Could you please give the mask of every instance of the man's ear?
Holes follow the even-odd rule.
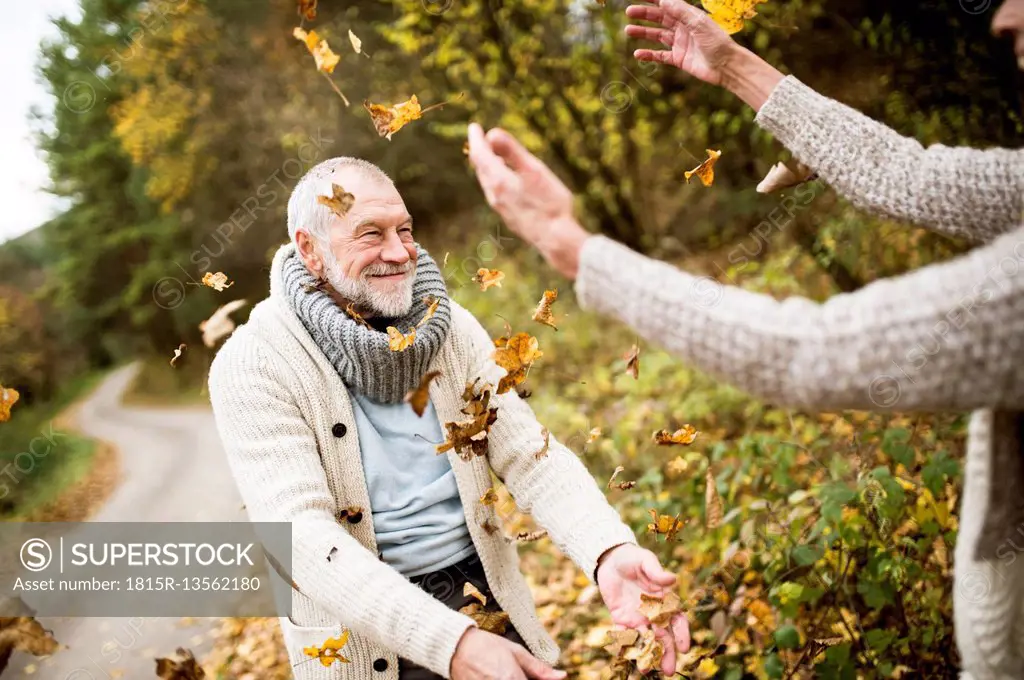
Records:
[[[316,251],[315,242],[306,231],[299,230],[296,234],[296,247],[301,259],[312,274],[320,278],[323,278],[323,262],[321,257]]]

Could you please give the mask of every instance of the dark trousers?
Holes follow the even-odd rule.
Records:
[[[487,597],[486,611],[500,611],[500,607],[497,603],[487,583],[481,561],[476,553],[460,562],[440,570],[426,574],[409,578],[412,582],[450,608],[456,610],[478,600],[474,597],[463,595],[464,584],[469,581]],[[399,657],[399,680],[438,680],[442,677],[404,658]],[[525,643],[509,621],[502,637],[526,647]]]

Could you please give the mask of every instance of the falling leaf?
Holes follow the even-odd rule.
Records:
[[[376,330],[355,310],[353,303],[349,302],[346,306],[345,311],[347,315],[361,325],[372,330]]]
[[[417,323],[416,328],[422,327],[433,316],[440,304],[440,299],[432,295],[428,295],[423,298],[424,305],[427,305],[427,309],[423,318]]]
[[[673,540],[677,532],[685,526],[685,521],[680,521],[678,513],[675,517],[658,513],[652,508],[648,510],[654,521],[647,525],[647,532],[650,533],[665,535],[667,541]]]
[[[768,194],[782,189],[794,187],[817,178],[818,174],[807,166],[794,160],[791,167],[785,163],[781,162],[772,167],[756,188],[757,193]]]
[[[638,379],[638,376],[640,368],[640,350],[638,344],[633,344],[631,350],[623,357],[626,362],[626,373],[630,374],[634,379]]]
[[[550,434],[548,428],[544,427],[542,430],[542,435],[544,439],[544,443],[540,450],[534,453],[534,459],[539,460],[545,458],[548,454]]]
[[[471,280],[479,284],[481,291],[485,291],[491,287],[496,286],[501,287],[501,282],[506,275],[501,271],[484,268],[480,268]]]
[[[203,275],[201,283],[206,286],[214,289],[220,293],[235,283],[233,281],[229,282],[227,276],[221,272],[214,273],[208,272]]]
[[[340,60],[340,57],[331,50],[326,40],[320,38],[316,31],[307,31],[297,26],[293,31],[293,36],[298,40],[303,41],[311,55],[313,56],[318,70],[327,74],[331,74]]]
[[[486,606],[488,598],[471,582],[467,580],[464,585],[463,590],[463,595],[475,598],[479,603],[481,605]]]
[[[606,632],[610,643],[602,647],[614,657],[620,656],[624,649],[634,644],[639,639],[639,632],[635,629],[623,629],[619,630],[610,630]]]
[[[317,196],[317,202],[330,208],[333,213],[339,217],[344,217],[354,204],[355,198],[353,194],[346,192],[342,186],[331,182],[332,196],[320,195]]]
[[[53,654],[59,650],[60,645],[53,636],[51,631],[45,628],[32,616],[23,616],[19,617],[0,617],[0,674],[2,674],[9,658],[14,650],[31,654],[38,657]],[[23,608],[28,608],[20,598],[16,598]]]
[[[503,611],[486,611],[481,604],[476,601],[459,609],[459,612],[470,616],[477,624],[481,629],[499,635],[503,635],[509,622],[509,615]]]
[[[497,494],[493,487],[489,487],[480,498],[479,501],[481,504],[486,506],[495,504],[499,499]]]
[[[434,446],[438,454],[454,449],[463,460],[469,461],[475,456],[485,456],[488,449],[487,435],[491,426],[497,419],[497,408],[489,405],[491,394],[489,387],[484,389],[477,395],[472,395],[471,386],[467,386],[464,396],[468,402],[462,412],[472,417],[467,421],[445,423],[446,439],[444,443]]]
[[[331,666],[335,661],[339,661],[343,663],[348,663],[351,661],[340,653],[342,648],[347,642],[350,632],[346,630],[338,637],[329,638],[323,642],[321,646],[309,646],[303,648],[303,652],[308,656],[315,659],[319,659],[322,665],[326,667]]]
[[[182,658],[156,658],[156,676],[163,680],[200,680],[206,677],[205,671],[199,664],[190,650],[180,647],[176,648],[176,656]]]
[[[699,433],[692,425],[684,425],[683,427],[671,433],[664,429],[656,431],[653,435],[654,442],[659,445],[687,445],[691,444]]]
[[[510,337],[504,336],[494,340],[495,348],[492,356],[497,365],[506,370],[507,375],[500,379],[496,394],[502,394],[524,382],[530,368],[535,361],[544,355],[539,349],[539,344],[536,338],[522,331]]]
[[[348,36],[354,50],[357,54],[361,54],[362,41],[357,37],[351,29],[348,32]]]
[[[416,328],[410,329],[409,334],[403,335],[395,326],[388,326],[386,330],[389,338],[389,347],[391,351],[398,352],[403,351],[409,347],[414,343],[416,335]]]
[[[317,13],[317,4],[318,0],[298,0],[298,14],[306,20],[311,21],[315,20]]]
[[[636,485],[636,481],[631,481],[615,483],[614,482],[618,475],[620,473],[626,469],[622,466],[617,466],[607,484],[606,488],[611,489],[613,485],[620,490],[627,490],[632,488]]]
[[[11,407],[19,400],[20,396],[19,392],[13,388],[5,388],[0,385],[0,423],[9,421],[11,416]]]
[[[705,187],[712,185],[714,180],[714,165],[721,155],[721,151],[707,149],[708,158],[704,161],[695,169],[684,173],[687,184],[693,174],[696,174]]]
[[[638,609],[652,624],[663,627],[668,627],[673,617],[682,611],[682,602],[675,592],[669,591],[665,596],[661,597],[652,596],[645,593],[640,593],[640,603]]]
[[[214,347],[219,340],[231,334],[234,330],[237,324],[228,316],[248,303],[244,298],[230,302],[218,308],[210,318],[200,323],[198,327],[202,334],[204,345],[209,348]]]
[[[450,255],[450,252],[446,251],[443,261],[442,267],[446,267],[447,265],[448,259]]]
[[[558,296],[557,289],[553,290],[546,290],[531,319],[549,326],[557,330],[551,309],[552,304],[556,301]]]
[[[744,27],[744,19],[751,19],[757,15],[755,6],[768,0],[702,0],[703,7],[711,14],[711,18],[728,33],[732,34],[741,31]]]
[[[720,526],[723,518],[723,503],[718,491],[714,476],[709,464],[706,473],[706,490],[705,494],[706,516],[706,528],[713,529]]]
[[[531,532],[520,532],[516,534],[515,539],[519,542],[531,542],[547,536],[548,534],[547,530],[541,529]]]
[[[680,476],[686,472],[689,465],[687,461],[680,456],[676,456],[673,460],[668,463],[667,467],[668,477],[673,478]]]
[[[183,343],[178,346],[174,351],[174,356],[170,361],[170,366],[175,367],[178,360],[186,349],[187,345]]]
[[[434,370],[428,372],[421,377],[418,387],[408,392],[404,397],[404,401],[409,404],[418,417],[422,417],[428,404],[429,396],[429,386],[432,380],[441,375],[441,371]]]
[[[590,444],[594,442],[602,436],[602,429],[599,427],[595,427],[590,430],[585,444]]]
[[[368,100],[364,100],[364,107],[369,113],[378,134],[390,140],[392,135],[401,129],[407,124],[422,117],[426,112],[443,106],[450,102],[441,102],[422,109],[416,95],[412,95],[409,100],[390,107],[378,104],[374,104]],[[463,92],[455,100],[461,99]]]

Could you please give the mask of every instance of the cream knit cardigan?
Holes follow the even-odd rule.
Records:
[[[755,120],[858,207],[982,243],[975,250],[951,261],[873,283],[852,294],[836,295],[821,305],[800,297],[781,301],[695,276],[641,255],[600,235],[588,238],[581,252],[576,291],[583,308],[618,318],[642,335],[696,366],[770,401],[815,410],[891,408],[902,411],[972,410],[954,567],[954,606],[957,643],[968,678],[975,680],[1019,680],[1024,674],[1024,526],[1018,526],[1019,540],[1001,545],[995,559],[975,559],[975,549],[989,505],[994,446],[1013,447],[1012,455],[1020,455],[1011,411],[1024,408],[1024,150],[951,148],[939,145],[926,148],[855,111],[818,94],[790,75],[776,87]],[[785,195],[778,204],[792,213],[807,203]]]
[[[349,392],[289,306],[279,280],[282,258],[295,246],[285,245],[273,259],[270,297],[254,308],[247,323],[239,327],[220,350],[210,369],[209,390],[218,429],[235,479],[252,521],[289,521],[293,530],[291,575],[301,592],[292,590],[292,616],[279,618],[295,676],[300,680],[396,680],[399,655],[447,678],[458,639],[474,620],[449,608],[379,559]],[[559,650],[537,618],[531,593],[522,575],[515,544],[482,528],[485,522],[502,527],[495,505],[483,506],[478,500],[491,485],[490,470],[503,480],[519,507],[549,532],[550,539],[593,580],[598,556],[614,545],[637,542],[633,533],[609,505],[597,483],[573,453],[551,436],[548,455],[538,461],[534,455],[543,445],[542,429],[531,408],[513,391],[491,398],[499,410],[489,435],[489,454],[466,462],[449,452],[470,533],[494,596],[535,656],[554,664]],[[430,386],[430,396],[441,423],[465,420],[463,390],[478,377],[495,385],[504,372],[492,361],[493,343],[487,332],[468,311],[451,301],[452,324],[446,341],[429,368],[443,372]],[[351,634],[341,653],[350,661],[326,667],[303,653],[303,647],[320,644],[347,628]],[[363,520],[355,525],[338,519],[339,511],[349,506],[363,507]]]

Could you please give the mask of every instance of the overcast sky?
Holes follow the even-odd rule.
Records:
[[[48,180],[45,162],[33,143],[30,132],[29,109],[34,104],[41,105],[45,112],[53,109],[52,99],[37,78],[35,71],[40,40],[56,34],[49,17],[68,15],[79,17],[78,0],[33,0],[4,3],[4,21],[0,23],[0,63],[4,67],[3,98],[0,102],[0,149],[2,156],[0,173],[0,242],[30,230],[53,216],[60,204],[54,197],[42,190]]]

